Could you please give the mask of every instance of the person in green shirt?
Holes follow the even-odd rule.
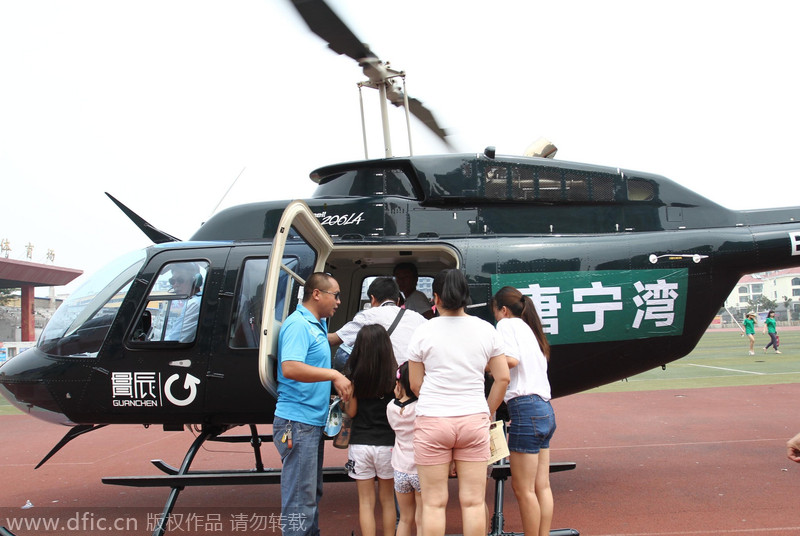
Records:
[[[773,310],[770,310],[767,317],[765,321],[764,333],[767,333],[770,337],[771,340],[764,349],[765,354],[770,346],[773,346],[776,354],[782,354],[779,350],[779,341],[776,328],[776,322],[774,316],[775,314]]]
[[[749,340],[749,355],[754,355],[755,333],[755,323],[756,315],[752,312],[748,312],[744,321],[745,334]]]

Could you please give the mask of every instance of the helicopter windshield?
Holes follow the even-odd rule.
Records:
[[[45,327],[37,344],[43,352],[53,355],[95,357],[135,276],[143,264],[146,256],[144,249],[130,253],[109,264],[83,283],[59,308]]]

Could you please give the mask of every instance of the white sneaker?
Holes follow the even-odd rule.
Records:
[[[749,351],[749,355],[754,355],[754,351]]]

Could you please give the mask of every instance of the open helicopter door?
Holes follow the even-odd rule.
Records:
[[[333,248],[332,240],[305,202],[297,200],[291,202],[283,212],[272,244],[264,289],[264,296],[260,337],[259,342],[259,374],[261,383],[273,396],[277,397],[277,352],[279,332],[284,319],[291,311],[285,310],[277,313],[276,306],[282,272],[297,281],[300,286],[306,282],[282,262],[287,241],[292,229],[314,252],[316,257],[313,272],[323,271],[327,259]]]

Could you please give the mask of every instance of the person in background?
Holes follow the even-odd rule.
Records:
[[[787,442],[787,457],[791,460],[797,463],[800,463],[800,432]]]
[[[363,327],[358,333],[349,361],[354,394],[344,407],[347,414],[352,420],[347,467],[349,476],[356,480],[359,503],[359,520],[362,536],[376,536],[375,503],[375,478],[378,482],[378,495],[381,506],[382,532],[387,536],[394,534],[396,519],[393,485],[392,449],[395,443],[395,434],[387,419],[387,408],[394,390],[397,367],[393,353],[391,342],[385,328],[378,324],[371,324]]]
[[[553,496],[550,485],[549,474],[550,456],[549,451],[550,441],[556,429],[555,415],[550,403],[551,391],[547,373],[550,349],[541,321],[531,300],[514,287],[507,286],[500,289],[492,299],[492,307],[497,323],[496,327],[505,342],[504,351],[511,369],[510,382],[505,397],[510,417],[509,445],[512,485],[519,507],[525,535],[542,536],[549,535],[553,514]]]
[[[764,348],[764,353],[766,353],[768,348],[772,345],[777,355],[783,353],[779,351],[779,341],[777,333],[775,315],[774,311],[770,310],[767,317],[765,321],[764,333],[769,334],[771,341]]]
[[[464,536],[485,535],[487,526],[485,496],[487,464],[490,456],[489,426],[490,417],[501,403],[509,380],[509,372],[501,338],[492,325],[481,319],[467,314],[465,308],[470,299],[468,283],[463,273],[455,268],[438,273],[433,282],[434,303],[440,315],[417,328],[409,343],[409,365],[410,387],[419,398],[416,409],[417,416],[414,433],[414,451],[422,492],[422,535],[427,536],[441,536],[445,533],[448,484],[451,462],[455,463],[462,517],[462,532]],[[486,400],[484,393],[484,372],[487,368],[495,379]]]
[[[408,262],[396,264],[393,273],[394,277],[403,296],[403,305],[408,309],[418,312],[427,319],[431,319],[435,315],[428,299],[422,292],[417,290],[418,276],[418,271],[415,264]]]
[[[756,315],[752,312],[748,312],[744,321],[745,333],[749,340],[749,355],[754,355],[755,333],[755,329]]]
[[[421,534],[422,512],[421,488],[414,458],[413,444],[417,397],[412,392],[409,381],[408,362],[399,366],[397,373],[397,379],[394,391],[395,397],[387,407],[387,417],[390,425],[395,433],[395,443],[392,452],[392,464],[394,471],[394,490],[396,495],[399,511],[399,518],[396,530],[396,536],[411,536],[416,523],[416,534]]]
[[[322,495],[323,431],[327,416],[332,385],[343,401],[349,401],[352,391],[351,381],[331,367],[330,347],[327,340],[327,321],[335,312],[340,302],[340,290],[337,281],[328,274],[314,273],[305,282],[302,302],[281,326],[278,343],[278,395],[273,426],[274,443],[280,455],[283,466],[281,474],[281,524],[284,536],[319,535],[319,514],[318,505]]]

